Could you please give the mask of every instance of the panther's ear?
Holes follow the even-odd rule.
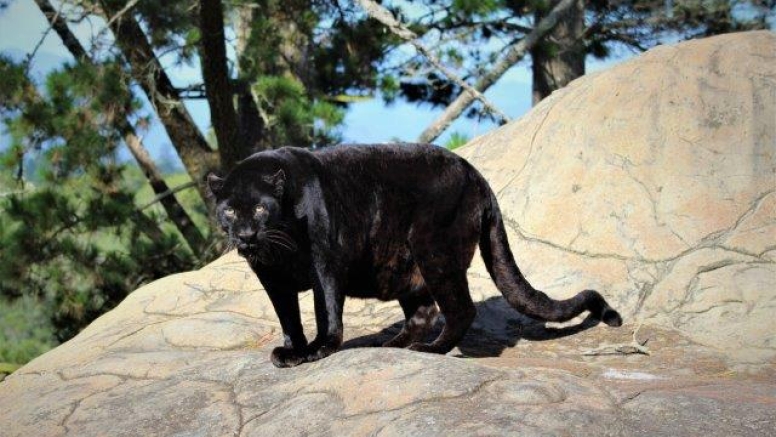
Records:
[[[266,176],[262,179],[274,187],[274,193],[275,197],[280,198],[282,197],[284,190],[286,177],[284,171],[281,169],[272,176]]]
[[[225,179],[219,177],[215,174],[211,172],[207,176],[207,181],[208,187],[210,191],[213,195],[217,197],[223,189],[224,185]]]

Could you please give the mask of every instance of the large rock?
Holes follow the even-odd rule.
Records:
[[[629,316],[623,329],[592,328],[588,320],[561,327],[532,322],[505,305],[479,263],[470,271],[469,282],[478,305],[478,319],[460,346],[447,357],[363,347],[394,334],[402,317],[397,303],[349,300],[345,311],[347,349],[321,361],[291,369],[275,369],[267,355],[281,340],[279,325],[264,292],[244,261],[231,252],[202,270],[167,277],[138,290],[72,340],[24,366],[0,384],[0,436],[122,435],[334,435],[773,435],[776,400],[773,321],[764,316],[774,306],[774,128],[776,109],[776,38],[767,32],[722,37],[657,49],[612,70],[584,78],[552,96],[523,119],[478,140],[461,152],[483,170],[499,194],[517,259],[532,282],[556,296],[568,295],[583,287],[598,287]],[[306,332],[314,333],[311,295],[301,297]],[[635,354],[634,340],[645,344],[652,355]]]
[[[679,329],[696,341],[724,350],[730,359],[743,363],[771,362],[776,354],[776,181],[776,36],[770,32],[753,32],[660,47],[615,68],[577,80],[561,92],[555,93],[520,120],[477,139],[461,151],[489,180],[501,203],[515,255],[530,281],[557,296],[568,296],[582,287],[600,288],[629,319],[648,321]]]

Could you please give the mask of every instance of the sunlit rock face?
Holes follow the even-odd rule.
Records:
[[[569,296],[581,287],[599,288],[631,320],[643,320],[679,329],[696,341],[728,351],[731,358],[743,362],[765,362],[776,356],[776,172],[776,36],[768,31],[723,36],[657,48],[609,70],[583,77],[548,98],[521,119],[472,141],[461,152],[484,174],[498,194],[515,255],[530,281],[557,296]]]

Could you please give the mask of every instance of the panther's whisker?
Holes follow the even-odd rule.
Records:
[[[285,242],[279,240],[275,240],[269,237],[264,238],[269,242],[281,247],[285,249],[291,251],[296,250]]]
[[[293,251],[297,250],[297,245],[292,241],[270,237],[266,237],[267,241],[269,241],[273,243],[278,244],[288,249],[289,250]]]

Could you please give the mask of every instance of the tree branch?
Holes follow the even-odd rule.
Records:
[[[128,122],[123,122],[120,127],[124,136],[125,142],[148,180],[156,196],[155,200],[161,203],[168,217],[174,224],[196,256],[205,253],[208,243],[189,215],[174,195],[179,189],[171,190],[140,140]],[[191,181],[187,186],[196,186],[196,181]],[[143,211],[149,205],[139,208]]]
[[[61,12],[63,5],[60,5],[60,9],[55,11],[52,7],[49,13],[45,14],[48,22],[49,20],[49,25],[41,36],[33,49],[27,56],[25,69],[28,74],[32,64],[33,59],[45,40],[52,29],[59,20]]]
[[[177,193],[186,189],[197,186],[194,181],[189,181],[176,187],[157,194],[152,200],[148,202],[144,205],[140,206],[139,210],[144,210],[158,202],[163,201],[166,197],[173,196]]]
[[[476,89],[483,92],[489,88],[514,65],[522,59],[558,22],[560,17],[574,5],[577,0],[562,0],[547,16],[542,19],[527,36],[508,48],[505,55],[495,64],[488,74],[481,77],[475,84]],[[433,141],[456,119],[460,116],[467,107],[477,98],[468,91],[463,91],[445,110],[438,118],[421,133],[418,141],[425,143]]]
[[[407,41],[412,45],[422,54],[440,71],[452,81],[465,90],[464,93],[471,95],[473,99],[479,100],[487,110],[497,116],[504,123],[509,122],[509,117],[502,112],[487,100],[485,96],[466,82],[454,72],[446,67],[428,48],[418,41],[418,36],[395,19],[391,13],[386,9],[372,0],[358,0],[358,2],[369,16],[387,26],[389,30],[398,36]]]
[[[139,0],[130,0],[127,4],[112,16],[107,22],[106,27],[109,28],[115,21],[119,19],[139,2]]]

